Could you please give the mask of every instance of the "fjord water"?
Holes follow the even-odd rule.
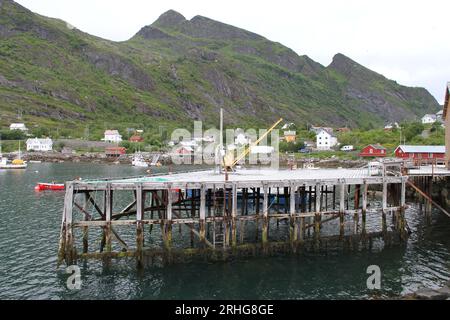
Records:
[[[80,262],[82,278],[81,290],[70,290],[66,288],[67,275],[63,267],[55,268],[64,192],[36,192],[32,189],[38,181],[64,181],[80,177],[85,178],[131,176],[145,174],[145,170],[126,166],[63,163],[59,164],[30,164],[26,171],[0,171],[0,298],[7,299],[318,299],[355,299],[375,297],[392,297],[411,292],[421,286],[437,288],[450,278],[450,219],[435,210],[430,226],[425,223],[425,218],[415,203],[405,212],[412,233],[406,245],[385,248],[371,252],[336,252],[295,256],[291,255],[278,257],[241,259],[229,262],[177,264],[165,267],[151,267],[141,271],[137,270],[133,259],[115,260],[108,268],[98,261]],[[381,290],[374,292],[367,289],[366,282],[368,265],[380,265],[382,276]],[[154,169],[165,173],[167,168]]]

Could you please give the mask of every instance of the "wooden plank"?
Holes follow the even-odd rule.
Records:
[[[171,185],[170,184],[167,190],[167,202],[166,217],[169,222],[170,220],[171,222],[173,213],[172,211],[172,207],[173,197],[171,189]]]
[[[142,184],[138,184],[135,186],[136,190],[136,219],[137,221],[141,221],[143,218],[143,207],[144,205],[142,199],[143,201],[143,189]]]
[[[236,183],[233,183],[232,188],[232,217],[236,217],[237,215],[237,204],[238,200],[237,195],[237,190]]]
[[[199,216],[200,214],[200,219],[204,220],[206,217],[206,190],[205,185],[202,185],[201,189],[200,190],[200,211]]]
[[[387,203],[387,181],[384,181],[383,183],[382,200],[382,209],[385,210],[386,210],[388,206]]]
[[[340,192],[340,205],[339,210],[342,212],[344,212],[345,208],[345,185],[344,183],[340,183]]]

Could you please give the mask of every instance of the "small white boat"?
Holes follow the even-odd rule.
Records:
[[[20,141],[19,143],[19,154],[18,158],[13,160],[14,161],[10,161],[6,158],[2,156],[1,149],[1,144],[0,147],[0,169],[26,169],[27,167],[27,163],[21,159],[20,145]]]
[[[132,166],[139,167],[148,167],[148,163],[145,160],[141,153],[135,153],[135,154],[132,160]]]

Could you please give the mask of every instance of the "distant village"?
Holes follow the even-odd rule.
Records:
[[[323,152],[352,152],[363,158],[376,158],[392,156],[403,159],[408,158],[426,160],[445,161],[445,145],[407,145],[400,143],[390,155],[386,148],[375,141],[358,149],[353,145],[339,143],[338,134],[351,132],[351,129],[346,127],[340,128],[325,127],[312,125],[307,128],[310,139],[300,139],[294,123],[286,122],[281,128],[280,143],[289,146],[289,152],[280,147],[280,153],[296,153],[305,155],[316,154]],[[104,131],[102,142],[104,156],[112,158],[118,158],[129,153],[138,151],[136,145],[144,144],[143,130],[133,129],[127,140],[127,145],[133,148],[126,148],[122,134],[116,129],[112,128]],[[214,142],[214,136],[177,141],[168,141],[161,152],[166,152],[184,157],[189,157],[202,150],[205,144]],[[54,141],[48,137],[39,138],[31,136],[25,123],[11,123],[9,129],[10,131],[19,130],[27,136],[26,145],[26,152],[54,152]],[[252,140],[243,129],[235,129],[234,143],[226,145],[226,149],[231,150],[244,147],[252,144]],[[438,125],[445,129],[444,110],[441,110],[435,114],[426,114],[420,119],[423,126]],[[250,153],[267,154],[274,152],[274,148],[270,146],[253,146]],[[384,125],[384,131],[402,130],[398,122],[391,122]],[[70,155],[76,152],[71,148],[66,146],[57,151]]]

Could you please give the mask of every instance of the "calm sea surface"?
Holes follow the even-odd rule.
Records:
[[[450,218],[434,211],[431,225],[427,225],[416,204],[412,204],[406,212],[409,226],[413,232],[406,245],[387,248],[373,252],[364,251],[351,253],[337,252],[326,254],[308,254],[301,256],[291,256],[241,259],[230,262],[178,264],[166,267],[151,267],[141,271],[136,270],[134,260],[113,261],[112,266],[106,268],[98,261],[80,262],[82,277],[82,289],[71,291],[66,288],[67,275],[63,267],[55,268],[64,192],[34,192],[33,187],[40,181],[66,181],[74,178],[117,177],[145,174],[145,170],[126,166],[63,163],[59,164],[30,164],[26,171],[0,171],[0,298],[5,299],[318,299],[355,299],[371,297],[375,295],[366,288],[367,266],[375,264],[380,266],[382,273],[382,289],[376,296],[390,297],[411,292],[421,286],[437,288],[450,278]],[[160,168],[164,173],[168,168]]]

